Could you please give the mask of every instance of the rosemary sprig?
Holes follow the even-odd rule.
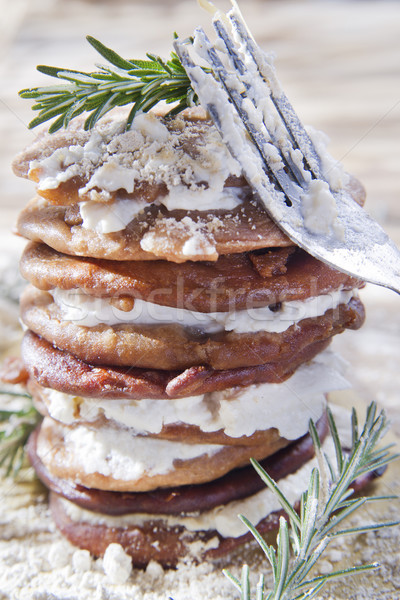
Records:
[[[172,51],[169,61],[164,61],[158,56],[147,53],[147,60],[127,60],[91,36],[87,36],[88,41],[102,57],[112,66],[96,65],[99,71],[93,72],[85,72],[41,65],[37,67],[38,72],[69,82],[62,85],[47,86],[21,90],[19,94],[22,98],[35,99],[32,109],[40,113],[30,122],[29,129],[54,118],[48,132],[52,133],[67,126],[72,119],[85,112],[90,113],[84,124],[85,130],[91,129],[97,121],[114,107],[133,104],[127,120],[127,128],[129,128],[137,111],[147,112],[162,100],[168,104],[177,103],[169,112],[170,116],[175,115],[187,107],[198,104],[198,99],[191,86],[190,81],[177,55]]]
[[[351,498],[352,492],[351,486],[357,477],[381,468],[399,456],[390,454],[391,445],[377,449],[377,444],[386,431],[387,425],[384,412],[377,413],[376,404],[372,403],[368,408],[365,422],[360,436],[354,408],[352,415],[352,446],[348,454],[343,451],[332,413],[328,411],[330,432],[335,446],[336,465],[323,453],[320,440],[314,424],[310,421],[310,433],[312,437],[318,462],[318,468],[314,468],[311,474],[308,489],[302,494],[299,513],[294,509],[276,484],[256,461],[251,462],[267,486],[278,498],[288,518],[280,517],[277,547],[268,544],[244,515],[239,516],[260,546],[272,568],[273,590],[264,591],[264,576],[260,576],[254,600],[303,600],[315,597],[330,580],[377,568],[377,563],[352,567],[319,576],[310,576],[310,572],[332,539],[344,535],[358,534],[400,524],[396,522],[379,523],[363,527],[337,529],[345,519],[366,503],[394,497],[375,497]],[[240,592],[242,600],[251,600],[249,569],[245,564],[240,581],[225,569],[225,574]]]
[[[4,477],[16,477],[23,465],[25,454],[25,446],[29,436],[41,420],[42,418],[34,406],[30,395],[22,393],[1,390],[0,395],[13,396],[27,399],[27,406],[18,410],[0,410],[0,465],[4,470]]]

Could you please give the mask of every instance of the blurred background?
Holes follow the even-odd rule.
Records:
[[[400,2],[385,0],[307,0],[259,0],[242,0],[241,8],[254,35],[264,49],[275,52],[278,74],[285,90],[304,123],[325,131],[331,140],[330,152],[362,181],[367,190],[368,209],[400,245]],[[16,93],[22,88],[50,84],[51,80],[35,71],[37,63],[90,71],[98,58],[84,38],[89,33],[127,58],[143,58],[147,50],[165,57],[170,53],[173,31],[187,37],[200,24],[210,30],[209,15],[200,9],[195,0],[155,0],[139,1],[27,0],[0,0],[1,13],[0,34],[0,269],[3,275],[0,293],[7,297],[2,313],[3,322],[9,326],[11,308],[18,291],[17,257],[24,243],[10,233],[18,212],[34,193],[32,184],[14,177],[10,167],[13,156],[34,138],[35,133],[26,128],[32,116],[29,101],[20,99]],[[365,327],[357,333],[348,332],[337,338],[335,345],[352,363],[350,375],[355,387],[366,401],[376,399],[389,410],[396,431],[400,433],[400,418],[398,410],[400,325],[399,313],[400,299],[395,293],[368,285],[363,294],[368,315]],[[228,0],[218,0],[218,6],[228,9]]]

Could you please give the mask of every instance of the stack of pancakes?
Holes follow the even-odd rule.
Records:
[[[17,232],[30,240],[21,260],[21,273],[30,283],[21,300],[21,318],[27,329],[21,352],[29,375],[29,388],[44,420],[30,440],[30,457],[40,477],[49,488],[53,515],[58,528],[75,544],[101,556],[110,542],[120,542],[138,567],[153,559],[168,567],[189,553],[216,558],[250,538],[235,515],[243,512],[265,532],[276,525],[277,508],[248,461],[255,458],[298,499],[313,451],[307,431],[310,417],[316,422],[322,439],[326,435],[325,394],[344,385],[343,377],[336,372],[333,357],[325,351],[335,333],[360,327],[365,314],[356,293],[362,282],[334,270],[295,247],[263,210],[211,122],[199,110],[187,110],[171,120],[153,114],[137,115],[130,131],[125,131],[123,114],[104,120],[91,131],[85,132],[79,119],[57,134],[42,134],[13,164],[17,174],[37,182],[37,195],[20,215]],[[363,188],[353,179],[341,173],[355,201],[364,202]]]

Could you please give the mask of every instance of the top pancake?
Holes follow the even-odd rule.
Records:
[[[167,195],[170,190],[177,191],[180,185],[197,192],[212,186],[222,189],[224,182],[231,186],[242,186],[246,184],[241,175],[241,166],[230,154],[203,108],[187,109],[174,118],[167,118],[152,112],[136,116],[130,129],[126,130],[127,111],[119,110],[99,121],[91,131],[84,131],[84,118],[77,118],[65,129],[52,134],[44,132],[27,148],[16,157],[13,163],[14,172],[19,176],[31,179],[38,184],[38,193],[54,204],[67,205],[86,200],[109,202],[121,197],[152,202]],[[117,188],[114,182],[120,183],[122,187]]]
[[[239,164],[229,153],[212,123],[203,112],[190,110],[171,120],[150,116],[151,127],[135,120],[133,130],[126,132],[120,117],[105,120],[91,132],[85,132],[79,119],[66,130],[51,135],[45,134],[14,160],[14,171],[37,182],[39,197],[33,200],[20,216],[17,227],[19,233],[30,240],[43,242],[58,251],[67,254],[121,261],[164,259],[178,263],[188,261],[216,261],[220,255],[239,253],[265,248],[291,246],[292,242],[269,217],[260,202],[253,194],[242,174]],[[106,233],[101,232],[95,219],[95,226],[82,218],[82,201],[111,209],[115,217],[116,203],[122,200],[136,204],[140,209],[122,229]],[[347,190],[358,203],[364,203],[364,191],[356,180],[350,179]],[[239,191],[241,203],[228,208],[223,199],[227,189]],[[212,200],[203,200],[210,192]],[[176,193],[180,199],[176,205]]]

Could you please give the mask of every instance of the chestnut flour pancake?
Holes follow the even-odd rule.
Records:
[[[282,383],[294,372],[299,365],[308,361],[328,347],[330,339],[315,343],[288,359],[252,367],[223,370],[214,370],[204,365],[188,368],[182,371],[174,371],[155,369],[142,369],[135,367],[98,366],[83,361],[68,352],[59,350],[44,339],[39,337],[31,331],[27,331],[24,336],[21,348],[25,366],[32,380],[47,388],[51,388],[69,394],[80,394],[86,397],[135,399],[146,398],[166,399],[184,397],[221,390],[238,385],[243,386],[260,383]]]
[[[253,366],[288,358],[313,343],[327,339],[347,328],[358,329],[364,321],[364,311],[362,303],[353,297],[348,304],[341,304],[337,310],[329,310],[321,317],[307,318],[292,326],[282,333],[259,332],[238,334],[234,332],[225,332],[207,335],[191,331],[179,324],[142,325],[122,324],[113,326],[99,325],[92,327],[80,326],[71,321],[64,321],[60,312],[51,295],[28,287],[21,297],[21,317],[24,324],[31,330],[53,343],[59,348],[69,352],[86,362],[103,365],[134,366],[150,369],[154,364],[160,369],[181,369],[204,364],[215,369],[230,369]]]
[[[102,490],[88,488],[68,480],[58,478],[51,474],[37,455],[37,437],[40,430],[36,430],[29,440],[28,449],[30,459],[43,483],[54,492],[74,502],[81,507],[111,515],[120,515],[138,513],[163,514],[176,514],[206,511],[232,501],[247,497],[263,489],[264,484],[254,469],[249,465],[232,471],[220,478],[204,484],[154,490],[151,494],[132,492],[128,493]],[[293,442],[269,458],[260,461],[261,465],[275,481],[296,471],[305,461],[313,457],[314,449],[310,435],[307,434],[300,439]],[[327,418],[325,414],[315,424],[321,440],[325,439],[328,432]]]
[[[28,244],[21,258],[20,268],[23,276],[37,288],[48,291],[54,288],[68,289],[79,289],[90,295],[98,297],[111,297],[115,305],[119,304],[123,310],[131,310],[134,304],[132,298],[138,298],[158,304],[203,312],[239,310],[276,303],[286,300],[303,300],[310,296],[326,294],[338,288],[351,289],[363,285],[361,281],[339,272],[322,263],[296,247],[222,256],[215,262],[200,262],[194,267],[191,261],[179,264],[162,260],[153,261],[150,267],[147,261],[116,261],[70,256],[59,253],[43,244]]]

